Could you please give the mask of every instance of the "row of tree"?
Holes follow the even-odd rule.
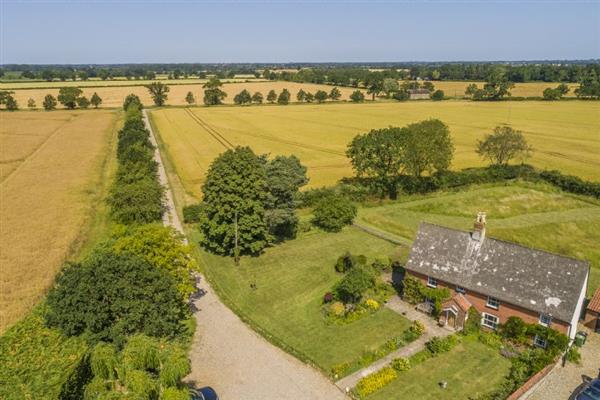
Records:
[[[88,109],[91,105],[97,108],[101,105],[102,99],[95,91],[89,99],[82,95],[82,90],[75,87],[66,87],[59,90],[58,99],[51,94],[47,94],[44,99],[42,105],[45,110],[48,111],[55,110],[59,101],[66,109],[74,109],[77,107],[84,109]],[[4,104],[7,110],[14,111],[19,109],[18,101],[11,95],[15,92],[9,91],[0,91],[0,104]],[[37,108],[37,104],[33,98],[29,98],[27,104],[28,109],[33,109]]]

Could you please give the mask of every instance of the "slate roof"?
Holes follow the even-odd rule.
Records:
[[[589,310],[600,313],[600,286],[596,291],[588,305],[587,308]]]
[[[487,237],[482,241],[476,240],[471,232],[456,230],[422,222],[411,250],[406,269],[430,276],[500,300],[537,312],[544,313],[565,322],[571,321],[576,309],[579,297],[589,272],[589,263]]]

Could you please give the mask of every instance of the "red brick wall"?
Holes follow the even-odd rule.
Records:
[[[518,389],[505,400],[518,400],[526,393],[531,389],[546,376],[550,373],[550,372],[558,363],[554,362],[548,365],[543,369],[533,376],[527,381]]]
[[[519,306],[504,302],[500,300],[499,310],[486,306],[487,300],[487,295],[481,294],[467,289],[464,295],[469,301],[480,313],[484,312],[498,317],[501,324],[506,322],[509,317],[516,316],[520,318],[525,322],[531,324],[537,324],[539,321],[539,313],[529,310]],[[553,319],[550,327],[564,334],[568,334],[569,324],[559,320]],[[453,293],[457,285],[442,281],[437,279],[437,288],[447,288]],[[426,275],[406,270],[407,273],[419,279],[427,286],[428,278]]]

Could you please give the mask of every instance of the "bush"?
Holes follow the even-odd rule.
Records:
[[[332,293],[330,292],[326,292],[323,299],[323,303],[331,303],[333,301],[334,297]]]
[[[375,277],[371,272],[362,267],[357,267],[352,269],[345,275],[343,279],[338,282],[334,289],[337,298],[345,303],[358,303],[366,290],[375,286]]]
[[[365,305],[370,309],[374,311],[374,310],[378,310],[380,307],[380,305],[376,300],[372,299],[368,299],[365,301]]]
[[[314,217],[312,221],[314,224],[323,229],[330,232],[338,232],[346,225],[350,225],[356,216],[357,212],[357,207],[344,197],[337,195],[332,195],[321,199],[316,205],[315,209],[313,211]]]
[[[339,257],[336,263],[335,268],[337,272],[344,273],[349,271],[356,266],[366,266],[367,259],[365,255],[353,256],[350,252],[346,252],[345,254]]]
[[[414,332],[417,336],[421,336],[426,330],[425,326],[422,322],[418,320],[414,320],[410,328],[409,329]]]
[[[581,355],[579,351],[576,347],[572,346],[567,352],[566,355],[566,359],[570,362],[576,364],[580,364],[581,362]]]
[[[443,100],[445,95],[443,91],[441,90],[437,90],[433,92],[431,96],[431,99],[435,101],[439,101]]]
[[[410,361],[409,359],[402,357],[393,360],[391,364],[392,368],[399,372],[407,371],[411,368]]]
[[[202,203],[195,204],[184,206],[182,211],[183,215],[183,221],[187,224],[196,223],[200,222],[201,217],[202,213]]]
[[[334,316],[339,317],[344,315],[345,311],[345,307],[343,303],[341,302],[337,301],[330,304],[329,309],[329,313]]]
[[[455,335],[451,335],[444,338],[437,337],[433,337],[431,340],[426,343],[426,348],[433,354],[445,353],[449,351],[453,348],[459,343],[459,338]]]
[[[524,343],[528,341],[527,330],[527,325],[520,317],[510,316],[504,324],[501,325],[499,331],[503,338],[515,341],[520,343]]]
[[[381,389],[390,383],[398,377],[397,373],[395,369],[390,367],[386,367],[378,371],[361,379],[356,386],[354,390],[355,394],[360,398],[363,398],[370,394],[375,392]]]
[[[390,272],[392,268],[392,259],[389,257],[379,257],[372,263],[372,267],[377,271],[382,272]]]
[[[502,339],[497,333],[493,332],[480,332],[477,337],[479,341],[480,342],[490,347],[495,349],[499,349],[503,346]]]
[[[85,334],[90,342],[104,341],[113,342],[120,346],[124,343],[128,335],[140,333],[158,337],[172,337],[183,331],[182,321],[187,315],[186,306],[176,288],[176,283],[169,274],[130,254],[116,254],[105,249],[101,249],[93,253],[80,264],[67,264],[58,275],[47,299],[48,309],[45,315],[46,323],[51,327],[56,327],[69,336]]]
[[[405,101],[410,99],[410,94],[405,90],[400,90],[395,92],[394,91],[393,98],[396,100],[401,101]]]
[[[478,311],[474,307],[470,307],[468,311],[468,316],[463,328],[462,333],[466,335],[477,333],[481,330],[481,316]]]

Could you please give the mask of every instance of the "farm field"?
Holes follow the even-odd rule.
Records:
[[[558,86],[559,82],[527,82],[525,83],[516,83],[514,88],[510,90],[513,97],[541,97],[545,89],[549,87],[554,88]],[[465,89],[469,84],[474,83],[481,87],[483,87],[484,82],[443,81],[432,81],[436,89],[444,90],[446,96],[459,98],[464,96]],[[575,97],[574,90],[579,87],[579,84],[568,83],[570,89],[569,93],[566,94],[565,97]]]
[[[591,266],[591,270],[588,294],[592,294],[595,289],[600,286],[600,249],[597,244],[600,240],[600,202],[586,197],[582,197],[561,192],[547,185],[521,182],[516,184],[497,186],[482,186],[456,192],[438,193],[428,196],[416,196],[383,205],[359,209],[357,221],[412,241],[420,223],[424,221],[454,228],[467,230],[472,229],[474,217],[478,211],[484,211],[488,214],[486,235],[562,255],[574,257],[588,261]]]
[[[333,366],[341,363],[357,361],[368,350],[374,350],[390,339],[397,336],[411,324],[408,320],[385,307],[373,314],[347,324],[328,323],[321,313],[323,295],[330,290],[341,277],[334,268],[337,258],[347,250],[373,258],[393,253],[396,248],[391,244],[354,228],[346,228],[342,232],[333,234],[316,231],[300,234],[297,239],[269,248],[259,257],[243,257],[239,267],[235,266],[232,258],[220,257],[199,251],[200,263],[211,283],[225,304],[257,326],[267,338],[275,337],[277,341],[301,354],[302,358],[312,360],[324,373],[329,373]],[[188,231],[192,243],[197,243],[198,235],[196,229]],[[253,282],[257,285],[255,291],[250,287]]]
[[[452,169],[486,165],[475,152],[476,142],[497,125],[506,123],[523,132],[535,151],[528,162],[540,168],[559,169],[564,173],[577,175],[585,179],[600,181],[600,118],[600,103],[579,101],[561,102],[488,102],[449,101],[445,102],[420,102],[244,107],[233,107],[157,109],[151,112],[152,119],[170,155],[190,201],[199,199],[201,186],[206,170],[214,158],[226,149],[227,143],[213,136],[215,131],[233,145],[249,145],[256,153],[296,154],[308,168],[309,188],[332,184],[353,173],[345,153],[346,146],[355,135],[391,125],[401,126],[428,118],[438,118],[449,125],[456,149]]]
[[[0,82],[0,90],[15,90],[28,89],[45,88],[55,89],[63,87],[129,87],[146,85],[156,81],[160,81],[169,85],[201,85],[208,81],[208,79],[191,78],[169,79],[165,76],[157,76],[157,78],[152,80],[139,79],[141,80],[118,78],[107,80],[102,80],[99,78],[91,78],[85,81],[78,80],[74,81],[70,80],[66,81],[30,81],[26,80],[22,81],[11,81],[7,80]],[[221,81],[225,83],[232,82],[243,82],[247,80],[256,81],[262,81],[253,77],[241,77],[222,79]]]
[[[228,95],[224,102],[228,104],[233,104],[233,97],[245,88],[251,92],[260,91],[266,99],[267,93],[273,89],[278,93],[286,87],[292,95],[291,101],[296,101],[296,93],[301,89],[313,92],[320,89],[329,92],[333,87],[327,85],[305,84],[271,81],[258,81],[254,80],[250,82],[233,82],[224,84],[222,88]],[[121,107],[126,96],[132,93],[138,95],[145,105],[152,105],[153,103],[147,89],[140,83],[144,81],[131,81],[129,86],[111,85],[107,87],[85,87],[78,85],[66,85],[70,86],[80,86],[83,91],[83,95],[89,98],[95,91],[103,100],[101,107]],[[193,84],[182,84],[180,80],[176,80],[177,84],[170,84],[170,91],[168,95],[167,105],[187,105],[185,98],[188,92],[192,91],[196,99],[197,104],[203,105],[204,90],[202,87],[203,81],[196,79]],[[26,89],[14,90],[14,96],[21,108],[25,108],[29,98],[33,98],[40,109],[45,95],[50,94],[57,97],[59,89],[62,85],[57,85],[52,88],[44,89]],[[340,88],[342,95],[342,100],[346,100],[355,89],[349,88]],[[137,82],[135,86],[131,86],[131,82]],[[0,86],[0,90],[5,89]]]
[[[498,350],[493,349],[477,341],[472,337],[463,338],[462,343],[447,353],[442,354],[434,358],[426,360],[407,371],[400,373],[397,379],[379,391],[366,398],[370,400],[410,400],[414,399],[431,400],[444,400],[465,399],[486,393],[498,387],[509,370],[511,363],[507,358],[501,356]],[[447,388],[442,389],[439,384],[442,380],[448,382]]]
[[[108,111],[57,111],[52,113],[30,112],[2,113],[0,117],[0,198],[0,262],[2,269],[0,299],[0,333],[20,318],[41,299],[61,264],[86,239],[82,232],[92,217],[94,209],[99,206],[98,196],[102,188],[102,176],[116,120],[116,113]]]

